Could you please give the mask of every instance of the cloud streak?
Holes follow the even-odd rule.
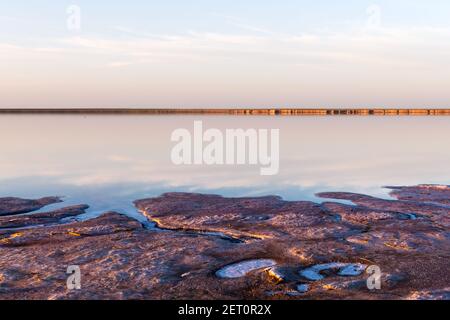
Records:
[[[72,49],[113,57],[117,55],[127,57],[130,62],[133,58],[136,63],[142,63],[142,57],[156,57],[158,63],[163,59],[169,62],[189,60],[207,61],[211,59],[230,59],[248,61],[263,55],[268,62],[282,61],[294,65],[321,63],[327,62],[344,63],[349,62],[380,65],[381,64],[403,66],[433,64],[434,58],[438,58],[441,62],[450,62],[447,56],[450,52],[450,29],[428,28],[389,29],[379,28],[371,31],[359,30],[348,32],[311,33],[295,35],[267,33],[255,35],[249,34],[233,34],[192,31],[183,35],[154,35],[150,38],[144,37],[118,40],[114,39],[79,36],[63,39],[62,43]],[[428,51],[424,54],[425,45]]]
[[[107,72],[94,75],[104,92],[112,89],[107,87],[112,80],[119,86],[139,78],[145,83],[152,83],[161,96],[157,101],[148,101],[149,105],[184,105],[183,95],[191,99],[189,106],[205,100],[208,105],[225,106],[229,100],[213,103],[213,96],[230,96],[229,88],[238,96],[243,97],[241,104],[260,104],[265,97],[269,103],[283,94],[287,97],[286,101],[299,101],[319,105],[330,100],[337,104],[355,105],[357,100],[367,104],[379,101],[390,101],[386,105],[403,101],[415,101],[419,105],[427,101],[448,101],[450,97],[444,88],[450,86],[450,29],[431,27],[374,28],[356,27],[338,31],[323,30],[294,34],[277,32],[240,21],[229,19],[241,31],[235,33],[190,30],[183,33],[147,33],[125,26],[114,26],[115,34],[94,36],[81,34],[38,41],[38,46],[8,42],[0,43],[0,64],[5,70],[0,80],[9,86],[6,96],[25,89],[19,81],[15,82],[17,71],[27,67],[29,78],[43,76],[42,70],[48,68],[52,73],[52,84],[59,82],[65,67],[75,72],[71,80],[73,86],[84,87],[84,78],[91,79],[92,70],[133,71],[132,78],[116,78]],[[347,91],[357,87],[356,98],[341,95],[343,89]],[[167,92],[179,91],[180,100],[168,100]],[[405,99],[400,95],[408,90],[412,85],[415,89],[413,94]],[[206,92],[211,99],[199,100],[200,91]],[[145,95],[146,89],[135,90],[133,96]],[[332,97],[323,100],[321,92],[327,92]],[[252,99],[262,87],[264,94]],[[60,71],[52,67],[56,63],[62,67]],[[83,100],[76,105],[84,104]],[[18,99],[11,96],[10,100]]]

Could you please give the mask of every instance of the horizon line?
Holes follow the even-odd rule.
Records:
[[[272,116],[285,115],[301,116],[316,115],[330,116],[337,115],[377,115],[381,116],[410,115],[434,116],[445,115],[450,115],[450,108],[216,108],[218,109],[210,108],[4,108],[0,110],[0,114],[99,114],[97,115],[106,114],[138,114],[161,115],[167,114],[178,115],[200,114],[205,115],[268,115]]]

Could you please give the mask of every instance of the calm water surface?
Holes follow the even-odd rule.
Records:
[[[107,210],[122,212],[140,219],[132,204],[133,200],[175,191],[210,193],[233,196],[281,195],[284,199],[323,201],[313,196],[318,191],[350,191],[388,198],[386,185],[412,185],[424,183],[450,184],[450,117],[239,117],[217,116],[92,116],[2,115],[0,121],[0,197],[13,196],[32,198],[53,195],[64,196],[64,205],[85,203],[91,206],[88,215],[95,216]],[[194,120],[202,120],[205,128],[233,129],[266,128],[280,129],[280,172],[274,176],[260,176],[258,166],[174,166],[169,157],[174,144],[170,140],[172,130],[186,128],[192,131]]]

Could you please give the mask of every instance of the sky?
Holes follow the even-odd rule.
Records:
[[[446,0],[381,0],[377,1],[353,0],[336,1],[332,0],[305,1],[299,0],[244,0],[240,1],[214,0],[117,1],[91,0],[56,1],[52,0],[0,0],[0,108],[137,107],[161,108],[180,107],[336,107],[450,107],[450,2]]]

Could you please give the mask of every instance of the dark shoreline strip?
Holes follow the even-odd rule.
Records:
[[[450,109],[367,109],[363,108],[345,109],[311,109],[293,108],[281,109],[277,108],[257,109],[247,108],[249,109],[157,109],[123,108],[95,108],[91,109],[85,108],[57,109],[30,109],[0,109],[0,115],[5,114],[70,114],[93,115],[251,115],[274,116],[450,116]]]

